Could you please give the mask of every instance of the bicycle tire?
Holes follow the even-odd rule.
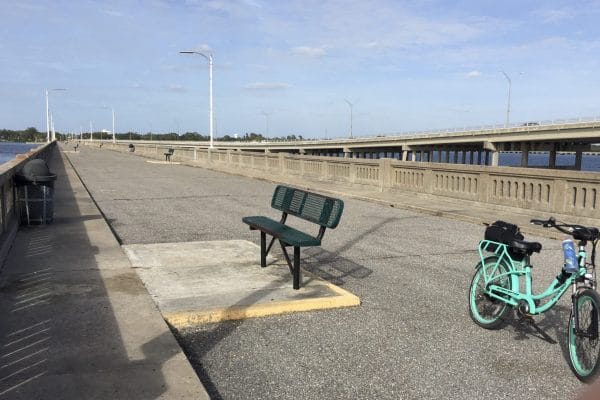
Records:
[[[578,313],[580,333],[575,332],[573,308],[569,319],[568,330],[569,364],[571,369],[578,379],[584,382],[590,382],[598,375],[600,364],[600,341],[599,328],[600,306],[600,296],[594,289],[585,289],[576,295],[575,300]]]
[[[493,256],[485,259],[483,264],[481,260],[476,267],[476,271],[472,279],[469,291],[469,313],[472,320],[478,325],[483,328],[492,330],[497,329],[504,323],[505,317],[511,306],[499,300],[490,298],[484,291],[483,272],[483,268],[490,268],[498,262],[498,257]],[[506,275],[493,283],[509,290],[512,290],[512,283],[509,275]],[[504,273],[508,273],[510,269],[506,262],[502,261],[498,264],[497,275]]]

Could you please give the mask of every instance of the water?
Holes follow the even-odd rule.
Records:
[[[582,157],[582,171],[600,172],[600,154],[598,153],[593,154],[584,154]],[[521,153],[500,153],[499,162],[499,166],[521,166]],[[549,162],[549,153],[529,153],[528,163],[530,167],[547,167]],[[556,167],[575,166],[575,154],[564,154],[558,153],[556,159]]]
[[[582,171],[596,172],[600,172],[600,153],[592,153],[590,154],[583,154],[582,159]],[[499,166],[512,166],[519,167],[521,164],[521,152],[500,152],[499,157]],[[549,153],[529,153],[528,161],[529,167],[536,167],[547,168],[549,163]],[[556,167],[574,167],[575,163],[575,154],[567,153],[557,153],[556,160]],[[432,161],[437,162],[439,157],[438,152],[434,152]],[[454,152],[450,151],[450,159],[454,160]],[[470,153],[467,152],[467,164],[470,160]],[[478,161],[476,157],[474,161]]]
[[[0,165],[14,159],[17,154],[21,154],[26,153],[30,150],[39,146],[39,144],[16,143],[14,142],[0,142]]]

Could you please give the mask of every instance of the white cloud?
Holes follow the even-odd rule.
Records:
[[[477,70],[475,70],[468,72],[466,75],[467,78],[477,78],[481,76],[482,74],[481,72]]]
[[[168,86],[167,85],[167,90],[171,92],[186,92],[187,90],[182,85],[178,84],[172,84]]]
[[[291,85],[284,83],[272,83],[260,82],[256,82],[254,83],[250,83],[244,86],[244,89],[251,90],[283,90],[287,89],[291,87]]]
[[[316,47],[302,46],[298,46],[300,47],[295,47],[292,49],[292,53],[294,54],[303,56],[311,58],[318,58],[322,57],[326,55],[326,51],[324,47]]]
[[[552,9],[536,10],[533,14],[540,18],[543,22],[550,23],[561,22],[575,17],[575,11],[572,9],[563,8],[565,9]]]
[[[115,17],[123,17],[124,15],[123,13],[113,10],[112,10],[105,9],[100,11],[104,13],[104,14]]]

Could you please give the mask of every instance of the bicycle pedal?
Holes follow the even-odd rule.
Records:
[[[532,315],[528,314],[520,314],[519,317],[518,321],[521,323],[535,324],[534,323],[534,319]]]

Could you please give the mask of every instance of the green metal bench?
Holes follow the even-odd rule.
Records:
[[[171,157],[174,153],[174,149],[172,148],[168,148],[167,152],[165,152],[163,153],[165,157],[165,161],[171,162]]]
[[[300,271],[300,251],[301,247],[320,246],[326,228],[334,229],[339,223],[344,207],[343,201],[333,198],[278,184],[274,192],[271,203],[271,207],[282,212],[281,220],[277,221],[263,216],[250,216],[242,218],[243,222],[249,225],[251,230],[261,230],[261,267],[266,267],[266,259],[275,240],[278,240],[293,278],[293,289],[299,289],[301,280]],[[300,231],[286,224],[288,214],[314,223],[320,226],[317,236]],[[286,249],[293,246],[294,250],[293,262],[291,261]],[[272,236],[270,243],[266,246],[266,235]]]

